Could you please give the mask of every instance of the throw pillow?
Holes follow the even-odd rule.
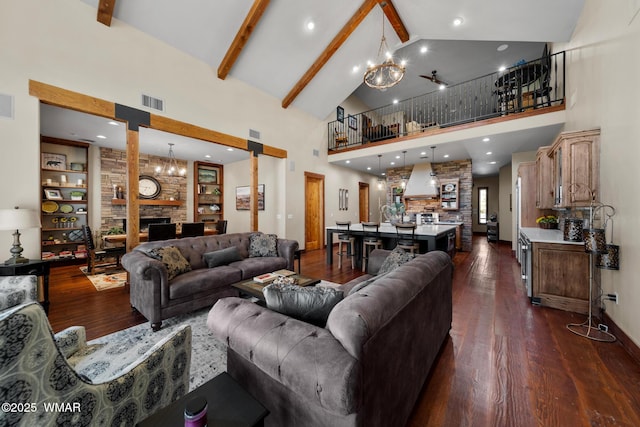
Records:
[[[188,261],[183,256],[178,248],[174,246],[170,246],[168,247],[161,247],[152,249],[148,252],[149,256],[158,260],[164,263],[168,271],[168,278],[171,280],[178,275],[192,270]]]
[[[384,261],[378,272],[378,275],[382,275],[391,271],[414,258],[415,256],[409,252],[407,252],[400,248],[396,247],[387,257]]]
[[[328,287],[301,287],[296,285],[282,284],[271,284],[263,288],[267,308],[289,316],[321,327],[325,326],[329,314],[335,305],[343,299],[343,291]]]
[[[223,265],[227,265],[232,262],[239,261],[243,259],[237,247],[232,246],[227,248],[203,254],[203,258],[208,267],[212,268]]]
[[[250,236],[249,255],[251,257],[278,257],[277,246],[277,235],[271,234],[256,233]]]

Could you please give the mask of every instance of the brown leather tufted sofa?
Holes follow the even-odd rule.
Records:
[[[237,290],[230,285],[262,274],[285,268],[290,270],[294,270],[294,254],[298,247],[298,241],[286,239],[277,239],[278,257],[249,257],[249,248],[251,232],[204,236],[143,243],[122,257],[122,265],[129,273],[131,305],[149,320],[154,330],[159,330],[164,319],[213,305],[219,298],[238,295]],[[148,251],[155,247],[175,246],[189,262],[192,270],[169,280],[167,270],[163,263],[147,255]],[[244,260],[208,269],[203,257],[205,253],[227,248],[232,246],[237,247]]]

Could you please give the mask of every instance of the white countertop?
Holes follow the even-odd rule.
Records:
[[[527,236],[532,243],[557,243],[561,244],[584,245],[584,242],[580,242],[566,241],[563,238],[563,232],[557,229],[544,229],[532,227],[523,227],[519,230]]]
[[[414,233],[417,235],[436,236],[451,230],[455,230],[460,223],[439,223],[435,225],[418,225]],[[396,233],[396,227],[387,222],[380,224],[379,231],[381,233]],[[361,232],[363,231],[361,223],[351,224],[350,231]],[[337,226],[333,225],[326,228],[329,229],[336,230]]]

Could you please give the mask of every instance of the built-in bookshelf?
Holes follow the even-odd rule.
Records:
[[[199,162],[194,162],[194,222],[204,222],[206,228],[215,228],[215,224],[219,221],[224,219],[224,203],[223,166],[218,164]]]

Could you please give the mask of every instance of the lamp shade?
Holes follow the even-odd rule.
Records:
[[[40,219],[38,214],[35,210],[29,209],[24,209],[15,208],[11,209],[0,209],[0,230],[17,230],[29,228],[36,228],[40,227]]]

